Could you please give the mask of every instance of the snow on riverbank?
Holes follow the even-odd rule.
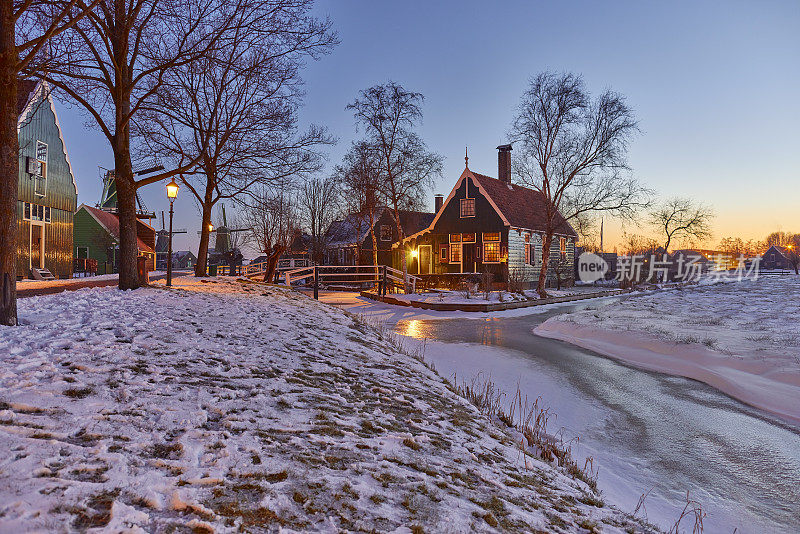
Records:
[[[586,485],[541,462],[529,459],[526,468],[514,440],[451,391],[440,377],[409,356],[397,352],[380,334],[351,315],[281,288],[220,280],[201,281],[189,277],[174,280],[175,290],[153,288],[124,293],[109,287],[20,300],[21,327],[0,329],[0,448],[10,453],[0,458],[0,531],[60,531],[104,527],[108,531],[155,531],[324,530],[408,531],[419,525],[430,531],[503,530],[511,531],[600,529],[604,532],[642,531],[643,527],[612,507],[602,504]]]
[[[692,378],[706,383],[737,399],[795,422],[800,422],[800,278],[792,275],[664,291],[629,299],[598,309],[588,309],[551,318],[534,330],[537,335],[562,340],[647,369]]]
[[[542,298],[533,290],[527,290],[522,294],[505,291],[493,291],[489,293],[488,299],[486,294],[475,289],[467,295],[465,291],[436,291],[407,294],[391,294],[393,298],[409,302],[418,302],[452,304],[477,304],[510,302],[533,301]],[[601,287],[589,286],[574,286],[558,290],[549,288],[547,292],[550,297],[559,297],[597,294],[608,290]],[[616,290],[612,287],[611,292]]]

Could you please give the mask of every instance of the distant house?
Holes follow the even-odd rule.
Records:
[[[74,242],[76,258],[89,258],[97,260],[99,274],[118,272],[120,232],[118,215],[114,213],[82,204],[74,215]],[[138,255],[147,257],[147,269],[151,271],[155,269],[155,245],[156,233],[155,228],[137,218],[137,241]]]
[[[394,267],[399,268],[402,258],[399,254],[406,254],[408,269],[411,274],[479,273],[489,271],[495,275],[495,281],[506,282],[511,274],[518,283],[532,287],[537,283],[542,261],[542,243],[546,226],[545,211],[546,201],[539,192],[511,183],[511,145],[498,146],[498,179],[473,172],[467,165],[449,195],[431,223],[424,229],[412,235],[395,248]],[[549,252],[548,285],[555,285],[558,274],[572,281],[576,232],[562,216],[558,213],[554,237]]]
[[[325,263],[331,265],[372,265],[374,261],[373,250],[373,242],[370,232],[369,215],[365,212],[350,214],[342,220],[334,221],[330,226],[326,234],[327,242],[325,256]],[[400,240],[393,210],[387,207],[379,207],[375,214],[374,234],[377,245],[377,259],[379,265],[391,265],[392,257],[392,245]],[[435,213],[401,210],[399,213],[401,226],[406,237],[427,227],[435,217]]]
[[[193,269],[197,262],[196,256],[190,251],[173,251],[172,256],[172,265],[173,269],[179,269],[184,270],[189,269]]]
[[[773,245],[761,256],[760,269],[772,270],[775,269],[789,269],[793,268],[790,259],[790,251],[785,247]]]
[[[21,80],[19,85],[17,112],[17,127],[19,146],[19,179],[17,209],[17,278],[40,276],[38,269],[45,269],[58,278],[71,278],[73,270],[73,216],[77,203],[77,187],[48,85],[43,82]]]

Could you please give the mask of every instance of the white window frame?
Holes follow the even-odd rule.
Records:
[[[34,194],[39,197],[45,197],[46,195],[48,182],[47,178],[48,170],[48,154],[49,148],[47,144],[37,139],[35,156],[36,160],[36,172],[34,175]],[[40,147],[43,147],[43,157],[40,153]],[[43,185],[41,189],[38,187],[40,180]]]
[[[483,264],[497,264],[501,263],[502,257],[502,247],[500,241],[489,241],[483,243]],[[497,261],[491,261],[487,259],[488,257],[487,251],[489,246],[493,247],[497,246]]]
[[[460,218],[473,218],[476,216],[476,212],[475,199],[473,198],[465,198],[460,200]],[[472,213],[467,215],[464,214],[464,209],[466,201],[472,201]]]
[[[392,230],[391,225],[386,224],[386,225],[382,224],[379,229],[380,237],[380,241],[385,242],[391,242],[392,240]],[[384,229],[388,229],[388,238],[384,238]]]

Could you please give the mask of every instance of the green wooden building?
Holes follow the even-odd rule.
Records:
[[[118,272],[119,249],[120,233],[118,216],[114,212],[82,204],[74,215],[74,234],[75,256],[79,260],[85,258],[97,260],[97,274],[106,274]],[[155,243],[156,233],[154,228],[141,220],[137,220],[137,239],[138,255],[146,257],[148,270],[152,271],[155,267]]]
[[[17,249],[17,278],[33,277],[38,269],[48,270],[57,278],[71,278],[73,270],[73,216],[77,203],[77,188],[48,84],[24,80],[20,82],[18,105],[19,173],[19,189],[17,207],[18,234]]]

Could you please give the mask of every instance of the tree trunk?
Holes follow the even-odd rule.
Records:
[[[408,292],[407,277],[407,256],[404,243],[403,245],[404,234],[399,215],[399,210],[396,203],[394,205],[394,212],[399,238],[400,247],[398,247],[401,255],[401,268],[403,273],[404,287],[404,292]]]
[[[200,241],[197,257],[197,262],[195,268],[195,277],[201,277],[206,276],[207,269],[210,234],[209,226],[211,223],[211,218],[213,206],[212,201],[213,185],[209,185],[206,189],[205,199],[202,203],[202,215]]]
[[[17,129],[17,94],[18,88],[17,67],[17,56],[15,48],[15,29],[13,15],[13,2],[3,0],[0,4],[0,244],[0,321],[0,325],[13,326],[17,324],[16,291],[17,235],[17,206],[19,173],[18,164],[19,155]]]
[[[279,257],[284,253],[287,247],[283,245],[275,245],[272,250],[268,259],[267,268],[264,278],[264,282],[269,282],[273,280],[277,265]]]
[[[542,250],[542,265],[540,270],[537,288],[537,292],[542,298],[546,298],[548,296],[545,290],[546,281],[550,255],[550,250],[554,233],[548,231],[543,235]]]
[[[140,285],[137,269],[138,245],[137,239],[136,188],[134,182],[129,147],[129,139],[127,135],[127,126],[123,132],[118,132],[117,136],[122,140],[115,142],[115,176],[117,191],[117,201],[120,237],[119,282],[119,290],[137,289]]]

